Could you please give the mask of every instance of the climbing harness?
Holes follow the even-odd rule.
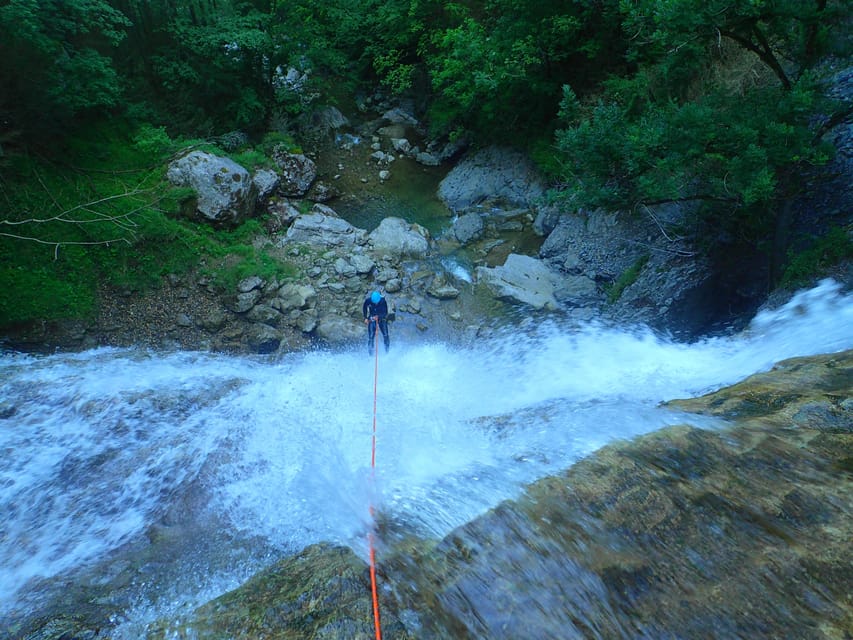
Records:
[[[368,534],[370,573],[373,611],[376,640],[381,640],[381,630],[377,588],[375,554],[373,529],[372,524]],[[373,417],[371,456],[371,484],[375,478],[376,428],[377,387],[378,379],[378,341],[379,335],[378,326],[379,316],[374,316],[372,320],[376,323],[376,330],[374,334],[374,353],[375,357],[374,374]],[[374,517],[374,508],[371,500],[369,511],[372,521]]]

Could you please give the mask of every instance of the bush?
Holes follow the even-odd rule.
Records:
[[[853,229],[834,227],[823,236],[819,238],[808,248],[797,253],[789,253],[789,260],[781,279],[780,285],[784,287],[798,286],[807,282],[813,277],[822,275],[825,271],[846,259],[853,259],[853,240],[851,236]]]

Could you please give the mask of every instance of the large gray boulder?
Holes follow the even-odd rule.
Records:
[[[386,217],[380,224],[369,236],[368,241],[369,245],[376,254],[387,255],[396,258],[408,257],[419,258],[425,257],[428,253],[430,248],[430,238],[429,233],[423,226],[395,217]]]
[[[527,156],[520,152],[510,149],[490,146],[464,158],[452,169],[439,185],[438,196],[454,213],[463,210],[486,200],[497,200],[514,207],[531,207],[545,194],[545,183],[533,164]]]
[[[321,246],[352,246],[366,242],[366,231],[355,227],[339,217],[328,207],[316,204],[310,213],[301,215],[296,218],[288,229],[282,243],[302,243]]]
[[[543,262],[533,257],[517,254],[509,254],[504,265],[495,267],[478,267],[476,272],[478,283],[487,287],[496,298],[513,300],[527,304],[536,309],[555,310],[559,307],[555,294],[558,282],[556,277]]]
[[[202,151],[193,151],[172,162],[167,169],[167,178],[173,185],[193,188],[197,195],[196,214],[201,219],[219,226],[236,226],[253,214],[257,196],[257,188],[247,170],[230,159],[213,155]]]

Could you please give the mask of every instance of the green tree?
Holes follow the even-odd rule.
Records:
[[[102,0],[11,0],[0,7],[0,115],[5,129],[18,132],[22,138],[35,138],[54,134],[59,129],[68,127],[74,117],[87,112],[98,112],[115,106],[120,100],[121,86],[109,53],[123,38],[130,23],[124,15]]]
[[[630,209],[662,202],[691,200],[703,203],[705,220],[755,242],[773,232],[774,226],[787,224],[786,204],[799,188],[796,178],[804,164],[822,164],[830,154],[811,125],[815,111],[827,109],[809,66],[826,50],[827,34],[851,12],[845,3],[748,0],[725,2],[623,0],[624,30],[632,35],[627,59],[635,66],[633,72],[610,78],[594,101],[581,99],[570,87],[565,87],[561,112],[567,125],[555,138],[563,159],[563,197],[573,199],[577,206]]]
[[[624,42],[620,35],[618,17],[614,3],[577,0],[570,2],[548,2],[528,0],[491,0],[460,5],[447,5],[446,10],[452,21],[452,25],[426,33],[421,47],[436,98],[431,113],[438,129],[460,126],[493,136],[513,131],[519,138],[551,121],[556,114],[562,85],[568,81],[585,88],[601,79],[605,70],[619,63]]]

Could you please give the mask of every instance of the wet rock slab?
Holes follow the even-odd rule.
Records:
[[[683,426],[666,429],[631,442],[611,445],[559,475],[534,483],[520,500],[504,504],[452,533],[422,558],[398,556],[391,571],[401,588],[398,594],[407,607],[424,613],[419,638],[847,638],[853,626],[853,563],[849,543],[853,536],[853,440],[850,428],[853,352],[783,362],[773,371],[699,399],[671,403],[672,407],[724,417],[736,426],[715,431]]]
[[[190,620],[164,621],[156,625],[148,637],[154,639],[188,638],[297,640],[307,638],[321,638],[325,640],[367,639],[375,637],[369,573],[367,565],[348,548],[319,544],[307,548],[295,557],[286,559],[254,577],[237,590],[228,593],[197,609]],[[392,639],[410,638],[397,618],[396,611],[383,603],[381,623],[384,638]]]

